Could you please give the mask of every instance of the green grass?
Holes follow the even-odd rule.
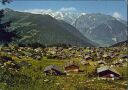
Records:
[[[96,66],[86,66],[81,64],[80,62],[82,58],[74,58],[61,60],[55,59],[47,59],[47,57],[44,57],[40,60],[35,60],[31,58],[25,58],[19,59],[15,57],[11,57],[18,63],[22,62],[20,61],[25,61],[31,64],[33,66],[27,67],[23,66],[19,71],[15,73],[7,71],[7,76],[15,82],[14,86],[11,86],[6,83],[7,82],[1,82],[0,80],[0,89],[3,90],[125,90],[127,85],[126,84],[126,83],[128,79],[126,78],[124,78],[120,80],[109,81],[107,80],[99,80],[96,76],[92,76],[92,75],[95,71],[96,70]],[[62,76],[46,76],[43,71],[46,66],[51,65],[56,65],[60,67],[63,72],[64,70],[64,68],[63,68],[66,63],[70,61],[74,61],[76,62],[80,65],[80,69],[85,71],[77,74],[73,74]],[[125,77],[127,77],[127,72],[128,74],[127,67],[115,67],[118,71],[119,72]],[[15,77],[13,78],[8,76],[10,76],[11,75]],[[7,54],[3,53],[1,55],[5,55]],[[91,63],[94,63],[92,60]],[[23,83],[26,82],[27,80],[27,83]],[[9,80],[8,78],[6,79]],[[17,76],[18,75],[20,76]]]

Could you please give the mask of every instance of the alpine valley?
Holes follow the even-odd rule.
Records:
[[[15,7],[15,3],[19,4],[25,8],[25,11],[15,11],[16,9],[20,9],[21,7],[14,9],[14,10],[6,8],[5,10],[0,10],[0,90],[128,90],[128,54],[127,26],[127,22],[119,18],[115,18],[112,16],[99,13],[92,13],[92,14],[74,11],[64,11],[64,9],[59,11],[54,11],[50,9],[46,10],[26,10],[25,5],[32,6],[31,8],[38,8],[40,7],[32,7],[37,3],[36,1],[26,4],[26,1],[16,2],[14,0],[14,4],[9,4]],[[51,1],[48,0],[48,4],[44,4],[49,8],[53,7],[48,6]],[[38,0],[40,5],[43,6],[44,0],[41,4],[39,0]],[[64,2],[69,2],[65,0]],[[82,3],[81,1],[78,3]],[[20,3],[23,2],[23,4]]]
[[[58,43],[65,44],[75,45],[84,46],[110,46],[115,44],[119,42],[127,40],[127,22],[118,18],[119,19],[112,17],[112,16],[99,13],[91,13],[93,14],[82,13],[75,11],[70,11],[72,12],[66,11],[60,11],[46,10],[42,10],[34,12],[28,10],[20,12],[18,11],[14,11],[10,9],[6,9],[6,14],[8,18],[9,19],[13,20],[13,25],[12,23],[13,29],[17,29],[20,34],[23,37],[17,42],[20,43],[33,43],[37,42],[41,44],[47,45],[60,44]]]

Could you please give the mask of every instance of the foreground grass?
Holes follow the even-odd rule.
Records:
[[[4,80],[0,80],[0,81],[4,81],[0,83],[0,90],[126,90],[128,84],[127,83],[128,78],[124,78],[119,80],[113,80],[115,81],[109,80],[100,80],[98,77],[94,76],[93,75],[96,69],[96,66],[93,66],[93,61],[92,63],[91,61],[92,65],[89,66],[85,66],[81,64],[80,63],[81,58],[74,58],[61,60],[55,59],[47,59],[47,57],[43,57],[41,60],[37,60],[30,58],[25,58],[19,59],[16,57],[11,57],[18,63],[22,62],[20,61],[25,61],[30,64],[32,65],[30,66],[25,66],[21,67],[19,71],[15,72],[12,71],[12,72],[4,70],[2,71],[3,73],[4,74],[0,73],[0,74],[4,76]],[[46,76],[43,71],[46,66],[51,65],[55,65],[59,66],[62,71],[64,71],[64,64],[70,61],[74,61],[76,62],[80,65],[80,69],[85,71],[77,74],[73,74],[60,76]],[[116,67],[117,70],[125,77],[127,77],[128,69],[128,67]],[[1,53],[1,55],[6,55],[5,53]],[[10,81],[9,83],[6,81]]]

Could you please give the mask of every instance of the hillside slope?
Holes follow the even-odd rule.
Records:
[[[95,14],[89,14],[83,15],[78,18],[74,24],[75,27],[85,36],[91,40],[97,42],[95,43],[99,43],[102,46],[110,45],[123,41],[127,39],[127,24],[123,22],[126,22],[122,20],[119,20],[109,15],[99,14],[101,13],[97,13]]]
[[[127,40],[125,41],[124,41],[117,43],[113,45],[112,46],[112,47],[123,46],[128,46],[128,40]]]
[[[57,20],[48,15],[44,15],[36,14],[27,13],[15,11],[9,9],[9,11],[7,8],[6,12],[6,16],[7,15],[9,19],[13,20],[13,25],[12,23],[13,28],[17,29],[20,34],[22,37],[23,38],[18,41],[21,43],[33,43],[37,42],[41,44],[47,45],[51,45],[60,43],[63,44],[67,44],[83,46],[92,46],[94,45],[90,44],[91,42],[91,41],[85,37],[75,28],[69,24],[63,21]]]

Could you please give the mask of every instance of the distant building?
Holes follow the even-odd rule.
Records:
[[[91,60],[93,58],[89,55],[87,55],[83,58],[86,60]]]
[[[87,65],[85,66],[90,65],[90,63],[84,60],[81,60],[81,64],[85,65]]]
[[[107,55],[109,54],[105,54],[104,53],[103,58],[107,59],[111,59],[111,56]]]
[[[98,60],[98,65],[106,65],[106,62],[102,60],[100,60],[99,62]]]

